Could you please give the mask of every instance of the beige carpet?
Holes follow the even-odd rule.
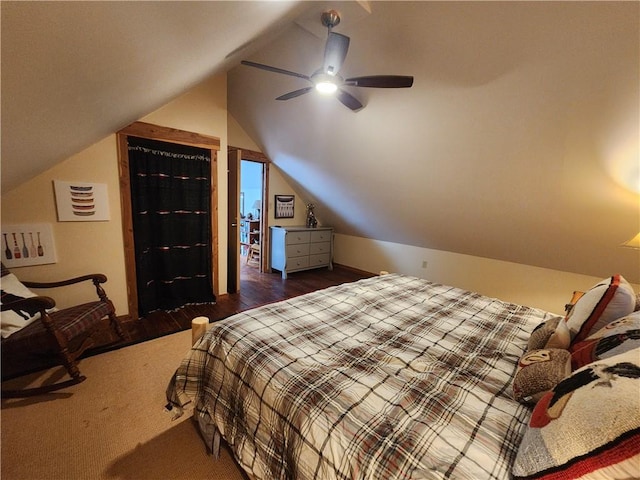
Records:
[[[175,422],[163,411],[167,383],[191,344],[191,330],[85,359],[80,362],[80,371],[88,377],[85,382],[57,392],[27,399],[3,399],[1,413],[1,480],[64,479],[192,479],[241,480],[246,479],[226,449],[221,449],[221,458],[217,460],[208,455],[189,412]],[[4,388],[28,384],[38,384],[64,376],[64,369],[57,368],[4,383]]]

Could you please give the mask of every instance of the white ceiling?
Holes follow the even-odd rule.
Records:
[[[618,246],[640,230],[638,138],[639,134],[640,4],[633,2],[2,2],[2,189],[11,188],[168,102],[211,74],[228,71],[228,107],[231,114],[306,196],[317,204],[318,217],[343,233],[598,276],[619,272],[640,284],[640,252]],[[279,95],[304,86],[304,80],[238,65],[243,58],[310,75],[321,64],[324,41],[313,20],[329,5],[344,15],[336,30],[351,37],[349,53],[341,73],[345,76],[380,74],[414,75],[412,89],[350,89],[366,106],[353,113],[335,100],[310,94],[284,102],[273,100]]]

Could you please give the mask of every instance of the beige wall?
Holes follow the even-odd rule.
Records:
[[[559,314],[563,313],[564,306],[569,300],[574,290],[584,291],[603,279],[594,277],[478,257],[367,239],[359,237],[336,234],[334,262],[371,272],[386,271],[412,275],[432,281],[475,291],[485,295],[506,301],[535,307]],[[632,285],[636,292],[640,292],[640,285]],[[422,268],[425,261],[427,268]],[[611,272],[612,275],[620,272]]]
[[[245,131],[231,114],[228,114],[227,126],[228,140],[229,146],[261,152],[263,151]]]
[[[268,217],[268,223],[270,226],[277,225],[289,226],[294,225],[304,225],[306,222],[306,208],[307,200],[289,184],[279,168],[272,163],[269,168],[269,198],[267,199],[269,216]],[[240,148],[262,152],[262,150],[251,138],[238,123],[233,116],[228,115],[228,133],[229,145]],[[294,213],[295,217],[292,219],[274,219],[274,195],[280,195],[295,195],[295,204]]]
[[[281,170],[272,164],[270,168],[268,208],[269,214],[269,226],[292,226],[305,225],[306,221],[306,208],[307,200],[296,190],[288,183],[283,175]],[[294,218],[285,219],[281,218],[275,219],[275,203],[274,195],[295,195],[294,212]]]
[[[119,316],[128,313],[123,247],[116,140],[114,133],[13,190],[2,194],[2,224],[51,223],[56,246],[58,262],[50,265],[15,268],[14,272],[21,279],[55,280],[91,272],[100,272],[107,275],[108,283],[104,286],[114,303]],[[226,185],[227,149],[226,74],[210,78],[156,111],[144,117],[142,121],[213,136],[220,138],[221,150],[218,155],[219,257],[219,290],[226,293],[226,229],[227,189]],[[104,222],[57,222],[52,180],[107,183],[111,220]],[[64,307],[85,299],[90,292],[69,288],[62,288],[48,294],[56,298],[59,306]]]
[[[15,189],[2,195],[2,224],[51,223],[57,256],[57,264],[16,268],[11,269],[19,278],[27,280],[53,281],[94,272],[105,273],[108,279],[105,289],[113,301],[119,314],[126,313],[126,287],[124,281],[124,262],[120,207],[116,141],[113,134]],[[111,220],[102,222],[58,222],[52,180],[107,183]],[[39,292],[55,298],[59,306],[64,307],[80,301],[89,301],[90,285],[81,290],[69,287]]]
[[[119,192],[116,140],[114,133],[17,188],[2,195],[2,224],[51,223],[56,244],[58,263],[49,265],[17,268],[13,271],[22,279],[56,280],[90,272],[104,272],[109,278],[106,288],[120,315],[127,313],[127,302]],[[560,313],[573,290],[585,290],[601,279],[587,276],[523,265],[337,234],[335,244],[335,262],[372,272],[383,270],[414,275],[438,282],[470,289],[487,295]],[[227,236],[226,216],[227,204],[227,144],[259,151],[259,147],[226,110],[226,74],[210,78],[168,104],[139,120],[218,137],[222,143],[218,157],[219,257],[219,292],[226,292]],[[111,220],[104,222],[57,222],[52,180],[107,183]],[[270,165],[269,225],[304,225],[306,199],[291,187],[279,169]],[[273,198],[275,194],[296,194],[295,218],[275,220]],[[63,289],[51,293],[62,307],[78,302],[91,293],[87,290]],[[421,268],[426,260],[427,268]]]

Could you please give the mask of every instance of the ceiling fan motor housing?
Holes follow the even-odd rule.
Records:
[[[337,11],[333,10],[328,10],[330,11],[323,12],[321,16],[321,20],[323,25],[327,27],[330,30],[336,26],[340,23],[340,17]]]

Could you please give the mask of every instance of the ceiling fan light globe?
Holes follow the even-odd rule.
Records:
[[[315,86],[316,90],[322,94],[329,95],[335,93],[337,90],[337,86],[335,83],[327,81],[321,81],[315,84]]]

